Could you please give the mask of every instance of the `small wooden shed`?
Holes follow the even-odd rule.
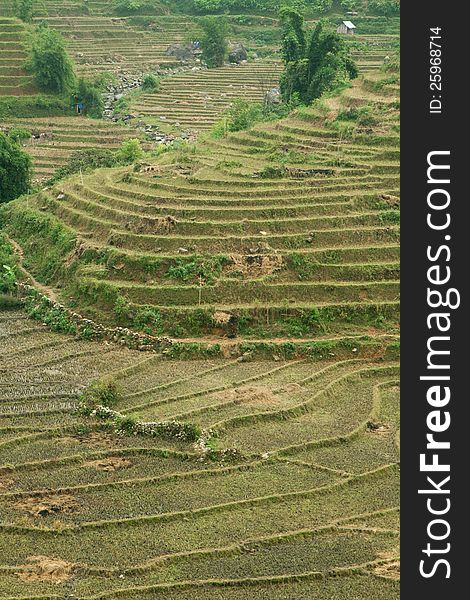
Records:
[[[356,27],[351,21],[343,21],[337,28],[337,32],[341,34],[345,34],[347,35],[354,34]]]

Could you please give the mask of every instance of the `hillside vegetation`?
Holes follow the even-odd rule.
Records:
[[[291,117],[217,139],[207,138],[204,142],[165,154],[150,166],[100,171],[71,178],[32,198],[27,206],[19,200],[8,207],[7,229],[22,245],[33,273],[45,277],[44,262],[52,244],[58,265],[47,264],[47,283],[63,287],[63,299],[74,297],[74,305],[95,317],[181,338],[211,336],[217,331],[249,338],[307,337],[352,331],[379,335],[395,331],[398,315],[398,136],[397,87],[387,79],[363,79],[339,96],[296,111]],[[47,233],[58,229],[70,243],[60,248]],[[38,227],[45,231],[42,245],[33,240]]]
[[[227,44],[243,44],[246,60],[209,69],[200,62],[201,17],[222,12],[219,0],[41,0],[33,3],[33,23],[21,22],[13,1],[4,0],[0,12],[0,119],[5,148],[34,166],[32,191],[0,207],[0,594],[5,600],[151,600],[399,600],[399,499],[400,427],[399,398],[399,227],[400,223],[398,18],[396,1],[308,2],[304,35],[309,39],[320,15],[337,25],[352,9],[358,34],[335,40],[343,61],[319,62],[327,84],[311,88],[311,98],[328,89],[307,107],[278,88],[284,68],[277,0],[232,0],[226,3]],[[79,94],[40,94],[24,67],[33,30],[43,20],[61,36],[83,89],[103,95],[102,118],[77,113]],[[289,69],[302,73],[312,47],[306,44]],[[358,67],[343,77],[350,55]]]

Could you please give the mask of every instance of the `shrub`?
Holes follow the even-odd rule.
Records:
[[[157,76],[150,74],[148,74],[144,77],[142,85],[142,89],[146,91],[159,91],[160,87],[160,80]]]
[[[73,64],[66,50],[62,36],[56,31],[49,28],[47,24],[41,24],[36,30],[32,38],[31,50],[28,62],[26,66],[33,74],[36,84],[41,90],[58,94],[64,94],[72,91],[75,86],[76,81]]]
[[[81,394],[80,399],[82,406],[92,410],[98,405],[108,408],[117,404],[120,398],[120,393],[117,385],[111,378],[106,378],[108,379],[96,381],[93,383]]]
[[[282,118],[288,115],[290,111],[297,107],[299,103],[294,95],[290,102],[274,105],[263,105],[259,103],[249,101],[242,98],[235,99],[231,106],[224,112],[223,118],[212,126],[211,134],[213,138],[218,139],[225,136],[229,132],[235,132],[248,129],[257,123],[269,121]],[[242,166],[240,165],[231,165],[234,166]]]
[[[112,5],[112,9],[115,14],[122,16],[135,15],[137,14],[150,15],[162,14],[166,11],[164,9],[158,0],[113,0]]]
[[[103,113],[104,103],[100,87],[96,83],[88,81],[82,78],[79,79],[76,95],[77,101],[84,104],[84,113],[95,118],[101,118]]]
[[[29,139],[31,136],[31,131],[28,130],[23,128],[13,128],[8,131],[8,137],[17,143],[20,143],[21,141]]]
[[[140,140],[136,139],[130,139],[122,142],[121,146],[116,154],[116,158],[118,163],[124,165],[132,164],[138,160],[143,157],[143,151],[141,147]]]
[[[7,202],[28,192],[31,184],[32,166],[32,162],[31,158],[27,153],[23,151],[17,143],[5,134],[0,132],[0,202]]]
[[[92,148],[90,149],[79,150],[72,153],[65,164],[57,170],[50,181],[51,183],[65,177],[76,173],[88,171],[97,168],[107,168],[116,166],[117,162],[116,156],[114,152],[108,149]]]
[[[329,11],[332,7],[333,3],[333,0],[312,0],[310,4],[311,8],[316,12],[321,13],[325,13]]]
[[[19,118],[27,118],[49,116],[62,116],[72,114],[72,106],[70,100],[64,97],[43,95],[37,95],[33,96],[0,96],[0,118],[6,118],[10,117]]]

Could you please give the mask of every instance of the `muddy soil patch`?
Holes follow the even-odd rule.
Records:
[[[44,556],[32,556],[27,558],[28,564],[23,566],[17,574],[20,579],[26,582],[53,582],[58,583],[66,581],[72,577],[75,566],[74,564],[58,559],[51,558]]]
[[[37,517],[43,517],[61,514],[69,514],[76,511],[78,508],[78,504],[73,496],[64,494],[65,495],[54,495],[39,497],[31,497],[19,500],[12,504],[13,508],[27,512],[30,515]]]
[[[231,400],[241,404],[266,405],[279,405],[281,401],[269,388],[261,386],[245,386],[225,391],[216,395],[223,400]]]
[[[226,269],[227,274],[237,273],[246,278],[256,278],[272,274],[282,268],[283,264],[283,260],[282,256],[274,254],[254,254],[244,255],[234,254],[230,256],[231,262]]]
[[[83,464],[84,467],[94,468],[94,469],[105,472],[113,472],[122,469],[129,468],[133,463],[129,459],[122,457],[108,457],[102,459],[90,461]]]

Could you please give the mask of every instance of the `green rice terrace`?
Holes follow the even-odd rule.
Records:
[[[244,126],[233,127],[234,111],[263,107],[284,70],[278,14],[269,10],[227,15],[230,41],[244,44],[248,59],[209,69],[197,57],[182,61],[167,50],[199,38],[202,12],[186,10],[194,0],[150,1],[135,15],[116,14],[114,1],[46,0],[37,3],[30,24],[18,20],[14,3],[6,0],[0,8],[0,105],[1,130],[19,135],[18,150],[31,157],[34,170],[28,192],[0,205],[0,600],[153,600],[398,600],[400,594],[399,488],[400,466],[399,353],[400,104],[399,69],[395,64],[399,18],[373,14],[368,3],[357,2],[357,34],[346,40],[359,74],[309,103],[283,103]],[[28,29],[43,20],[61,34],[80,77],[112,73],[119,80],[157,73],[156,89],[113,89],[112,107],[99,118],[51,108],[25,69]],[[64,177],[58,172],[83,150],[114,156],[139,139],[140,155],[106,167],[79,168]],[[326,15],[331,23],[346,18],[344,7],[336,1]],[[306,13],[306,31],[310,31],[318,15]]]
[[[0,17],[0,96],[16,96],[31,95],[38,92],[33,83],[31,75],[25,71],[24,66],[27,56],[25,49],[25,40],[26,30],[24,25],[19,20]]]

